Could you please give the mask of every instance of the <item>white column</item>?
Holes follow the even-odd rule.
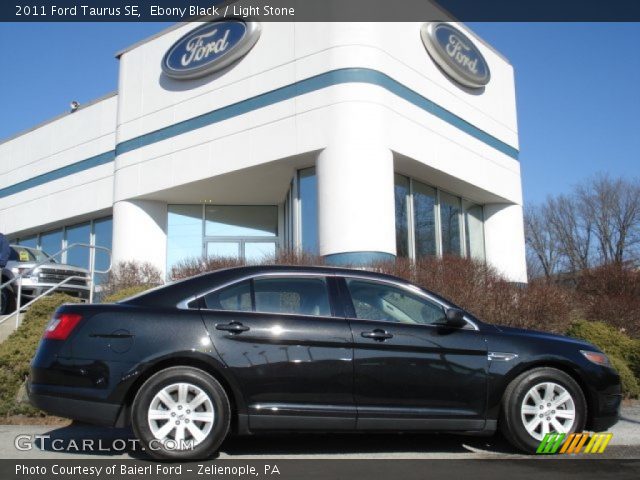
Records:
[[[488,264],[494,267],[511,281],[516,282],[527,282],[526,259],[523,214],[522,206],[517,204],[486,204],[484,208],[485,222],[484,226],[486,258]]]
[[[164,277],[166,268],[167,222],[167,203],[145,200],[124,200],[115,203],[113,209],[113,265],[121,261],[130,261],[149,262],[158,268]]]
[[[320,255],[325,256],[328,263],[341,264],[357,264],[390,259],[396,254],[395,235],[394,182],[393,154],[388,148],[373,143],[371,138],[360,142],[353,138],[342,137],[342,141],[330,145],[319,154],[316,168],[318,185],[319,247]]]

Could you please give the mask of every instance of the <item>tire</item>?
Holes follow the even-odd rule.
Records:
[[[205,459],[213,455],[226,437],[229,430],[231,411],[229,400],[225,390],[215,378],[200,369],[189,367],[171,367],[156,373],[145,382],[136,395],[132,408],[132,425],[135,434],[149,455],[158,459],[167,459],[179,461]],[[181,438],[181,431],[184,442],[180,442]]]
[[[566,434],[584,431],[587,415],[587,406],[583,391],[575,380],[563,371],[548,367],[531,369],[519,375],[508,386],[503,395],[499,425],[501,432],[512,445],[526,453],[535,453],[546,433],[557,432]]]

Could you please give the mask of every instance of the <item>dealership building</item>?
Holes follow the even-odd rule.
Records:
[[[392,258],[450,254],[480,258],[515,282],[527,282],[514,76],[510,62],[461,23],[300,23],[227,21],[178,24],[119,53],[118,90],[0,143],[0,228],[12,241],[53,253],[72,243],[90,243],[111,248],[114,262],[132,260],[151,262],[168,276],[172,266],[186,258],[218,255],[257,261],[282,249],[295,249],[321,255],[331,264],[360,264]],[[95,257],[86,250],[70,250],[61,260],[86,267]],[[96,258],[99,269],[106,259]]]

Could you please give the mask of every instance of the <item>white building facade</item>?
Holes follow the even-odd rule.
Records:
[[[0,230],[17,243],[39,247],[50,253],[77,241],[112,247],[114,260],[149,261],[166,274],[184,258],[212,255],[240,257],[252,262],[274,254],[277,249],[296,249],[321,255],[332,264],[359,264],[401,256],[460,255],[483,259],[514,282],[526,282],[526,271],[514,74],[509,62],[461,24],[385,23],[252,23],[228,22],[180,24],[121,52],[118,91],[0,144]],[[92,259],[90,252],[68,252],[63,261],[85,266]],[[98,269],[106,259],[95,258]]]

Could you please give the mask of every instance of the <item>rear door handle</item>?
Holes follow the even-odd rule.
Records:
[[[250,327],[246,326],[239,322],[232,322],[228,324],[216,324],[215,327],[218,330],[227,331],[233,333],[241,333],[250,330]]]
[[[362,332],[361,335],[362,337],[372,339],[378,341],[383,341],[387,339],[393,338],[393,335],[381,329],[374,329],[373,331],[367,332]]]

